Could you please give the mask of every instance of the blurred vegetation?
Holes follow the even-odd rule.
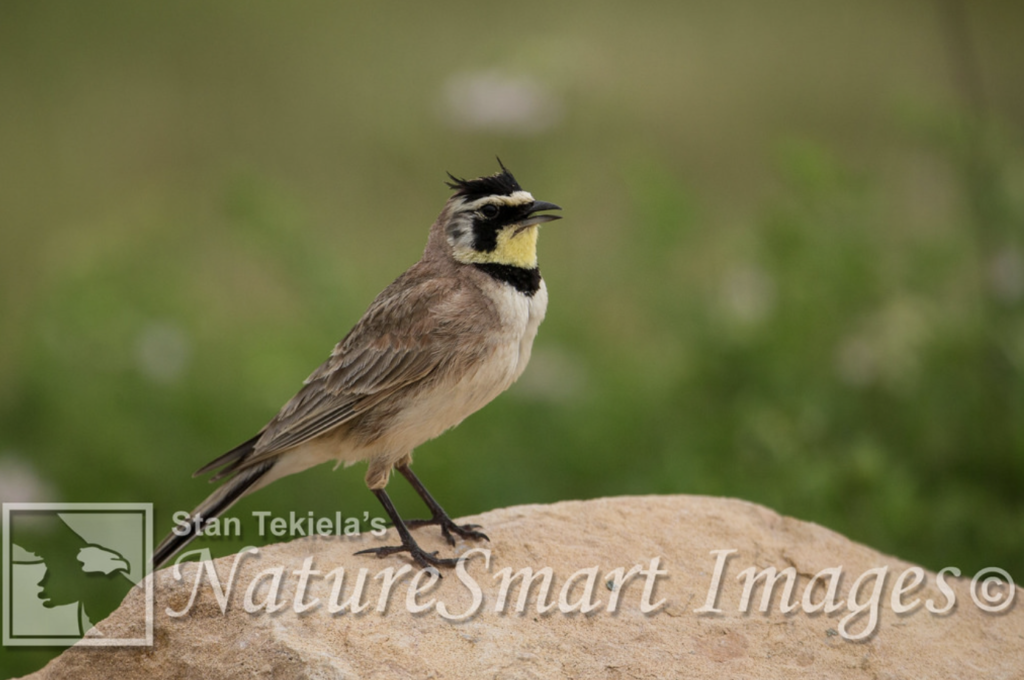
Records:
[[[563,205],[565,220],[544,228],[540,254],[552,301],[527,374],[508,394],[416,454],[416,471],[453,516],[510,505],[624,494],[689,493],[740,497],[806,519],[933,570],[952,564],[969,573],[995,564],[1024,580],[1024,90],[1021,4],[953,2],[839,3],[521,3],[503,6],[458,2],[391,5],[263,2],[50,4],[8,1],[0,5],[0,484],[5,500],[152,501],[162,537],[175,510],[191,509],[211,488],[188,475],[262,426],[358,318],[377,292],[419,257],[429,225],[446,198],[444,171],[468,177],[493,172],[497,153],[536,197]],[[325,467],[280,482],[235,506],[247,539],[200,542],[219,556],[258,541],[250,512],[382,515],[357,469],[332,473]],[[549,100],[548,119],[524,128],[455,124],[443,93],[454,75],[501,72],[531,80]],[[34,670],[58,650],[0,650],[0,677]],[[404,516],[421,515],[417,498],[400,480],[389,488]]]

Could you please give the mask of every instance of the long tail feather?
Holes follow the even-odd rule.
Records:
[[[227,510],[273,468],[277,461],[273,459],[242,470],[235,476],[228,480],[190,513],[187,526],[180,525],[166,537],[153,553],[153,570],[158,569],[194,538],[202,533],[202,529],[212,520]]]
[[[212,461],[193,473],[193,477],[197,477],[224,466],[228,466],[225,470],[221,470],[215,478],[210,481],[215,481],[216,479],[232,472],[245,460],[254,449],[256,443],[262,435],[262,432],[255,436]]]

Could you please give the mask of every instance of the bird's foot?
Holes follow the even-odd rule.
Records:
[[[368,549],[356,552],[355,555],[368,554],[376,554],[379,559],[398,553],[407,552],[417,564],[424,568],[437,567],[455,567],[459,560],[448,558],[439,558],[436,551],[429,553],[420,548],[418,544],[411,539],[398,546],[388,546]]]
[[[411,529],[423,526],[434,525],[440,526],[442,535],[453,548],[456,544],[456,539],[451,535],[454,533],[465,539],[482,540],[490,540],[488,536],[482,532],[476,530],[482,528],[480,525],[472,524],[457,525],[445,514],[437,515],[430,519],[422,519],[406,521],[406,526]]]

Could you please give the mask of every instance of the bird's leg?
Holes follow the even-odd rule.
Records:
[[[409,482],[426,504],[432,515],[431,519],[419,520],[411,520],[405,524],[410,528],[415,528],[428,525],[439,525],[442,534],[451,546],[455,546],[456,542],[452,535],[452,531],[465,539],[489,540],[488,536],[476,529],[482,528],[478,525],[472,524],[458,525],[454,523],[444,510],[431,495],[406,463],[395,467]]]
[[[389,546],[358,551],[354,554],[375,554],[381,558],[397,553],[408,552],[415,562],[425,568],[440,566],[450,567],[457,565],[457,559],[437,558],[437,551],[429,553],[420,548],[411,535],[406,525],[402,520],[384,489],[372,489],[391,519],[397,531],[402,542],[401,546]]]

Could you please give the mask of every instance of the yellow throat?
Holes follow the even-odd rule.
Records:
[[[460,262],[476,264],[492,263],[509,265],[529,269],[537,268],[537,243],[539,227],[534,225],[518,230],[514,224],[498,232],[496,248],[489,252],[480,252],[469,248],[461,249],[454,254]]]

